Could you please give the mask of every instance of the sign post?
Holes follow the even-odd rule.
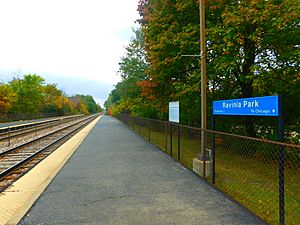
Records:
[[[285,223],[285,202],[284,198],[285,194],[284,195],[285,189],[284,169],[285,167],[285,152],[283,146],[281,146],[279,152],[279,211],[280,225],[284,225]],[[284,125],[283,121],[282,102],[282,96],[279,96],[279,105],[278,124],[278,139],[281,143],[284,139]]]
[[[175,101],[177,102],[169,102],[169,114],[170,130],[170,154],[172,157],[172,123],[179,123],[179,101]],[[178,149],[180,149],[180,146],[178,146]],[[179,136],[178,138],[180,138]]]

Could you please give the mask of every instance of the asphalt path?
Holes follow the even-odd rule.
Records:
[[[123,124],[114,118],[104,116],[91,132],[59,173],[20,223],[21,224],[75,224],[142,225],[190,225],[209,224],[213,225],[224,224],[264,224],[262,221],[206,183],[190,171],[186,169],[173,159],[133,132]]]

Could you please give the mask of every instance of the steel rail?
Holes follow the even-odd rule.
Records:
[[[74,118],[78,117],[83,116],[81,113],[80,115],[64,116],[66,117],[57,118],[46,120],[33,122],[20,124],[12,125],[13,126],[1,127],[0,130],[0,134],[6,134],[9,130],[11,131],[15,131],[24,130],[32,127],[36,125],[49,123],[52,122]]]
[[[4,134],[9,136],[1,137],[0,138],[0,142],[5,140],[32,133],[33,132],[39,131],[55,126],[63,121],[65,123],[66,123],[77,119],[81,117],[73,117],[69,118],[61,119],[53,121],[49,121],[46,123],[41,123],[36,125],[32,124],[33,126],[28,127],[10,132],[0,133],[0,136]],[[22,132],[19,131],[24,131],[22,130],[27,130],[29,131]],[[11,135],[9,134],[15,133],[16,133],[16,134]],[[21,133],[17,133],[15,132],[19,132]]]
[[[18,131],[29,130],[24,132],[14,134],[12,135],[7,134],[9,133],[4,133],[10,136],[0,137],[0,141],[3,141],[7,139],[13,138],[24,135],[37,131],[38,131],[49,128],[50,127],[55,126],[57,123],[58,122],[59,125],[60,121],[55,121],[56,122],[46,123],[41,125],[37,125],[39,126],[37,127],[34,126],[23,129],[17,130],[18,133]],[[11,132],[13,133],[16,131]]]
[[[94,117],[93,116],[89,116],[91,117],[88,117],[73,124],[71,124],[58,130],[52,132],[45,135],[29,141],[21,144],[17,146],[11,148],[4,151],[0,152],[0,156],[2,156],[2,157],[7,154],[11,153],[11,152],[16,150],[20,148],[33,143],[49,136],[61,131],[77,124],[87,120],[90,118]]]
[[[47,145],[38,150],[34,153],[10,167],[0,173],[0,180],[4,180],[3,179],[14,171],[18,169],[23,166],[34,158],[38,155],[42,153],[57,143],[73,133],[87,125],[95,116],[90,116],[92,117],[89,117],[85,120],[80,121],[79,123],[83,122],[85,122],[84,124],[76,128],[59,138]],[[72,125],[74,126],[78,124],[78,123],[76,123]],[[65,129],[69,128],[69,126],[64,128]]]

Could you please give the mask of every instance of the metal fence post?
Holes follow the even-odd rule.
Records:
[[[180,126],[178,123],[178,154],[177,152],[178,156],[178,161],[180,161],[180,135],[181,137],[180,132]]]
[[[211,150],[212,158],[212,183],[215,184],[215,133],[212,133],[212,152]],[[212,129],[214,132],[215,128],[215,117],[216,116],[212,115]]]
[[[141,130],[140,129],[141,125],[139,124],[141,124],[139,120],[138,122],[138,131],[140,136],[141,134]]]
[[[172,157],[172,122],[170,122],[170,154]]]
[[[132,120],[132,128],[134,132],[134,123],[135,121],[133,117]]]
[[[151,133],[150,126],[150,121],[148,121],[148,138],[149,142],[151,142],[150,131]]]
[[[167,123],[164,123],[165,131],[165,151],[167,152],[168,145],[167,140],[168,138],[167,133],[168,135],[168,130]]]
[[[201,132],[201,149],[203,149],[202,156],[201,155],[203,162],[202,169],[202,173],[204,180],[206,176],[206,143],[205,132],[207,132],[202,129]]]

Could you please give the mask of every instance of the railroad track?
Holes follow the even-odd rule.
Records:
[[[40,121],[33,122],[15,125],[5,127],[1,127],[0,130],[0,140],[4,139],[10,136],[10,137],[15,135],[20,134],[38,129],[43,129],[41,128],[45,127],[61,123],[68,121],[74,120],[78,118],[83,117],[82,113],[81,115],[66,116],[64,117],[57,118]]]
[[[93,115],[88,117],[82,117],[78,118],[74,121],[68,121],[67,123],[61,124],[55,129],[22,143],[16,146],[10,147],[0,152],[0,193],[4,190],[23,175],[54,151],[63,143],[73,136],[77,132],[88,124],[99,115]]]
[[[64,126],[64,124],[77,120],[83,117],[82,115],[78,116],[73,116],[56,119],[54,119],[21,125],[14,126],[10,127],[2,128],[0,134],[0,152],[4,152],[7,148],[17,146],[21,144],[22,143],[40,136],[43,136],[45,132],[49,132],[49,131],[57,129],[60,127]]]

